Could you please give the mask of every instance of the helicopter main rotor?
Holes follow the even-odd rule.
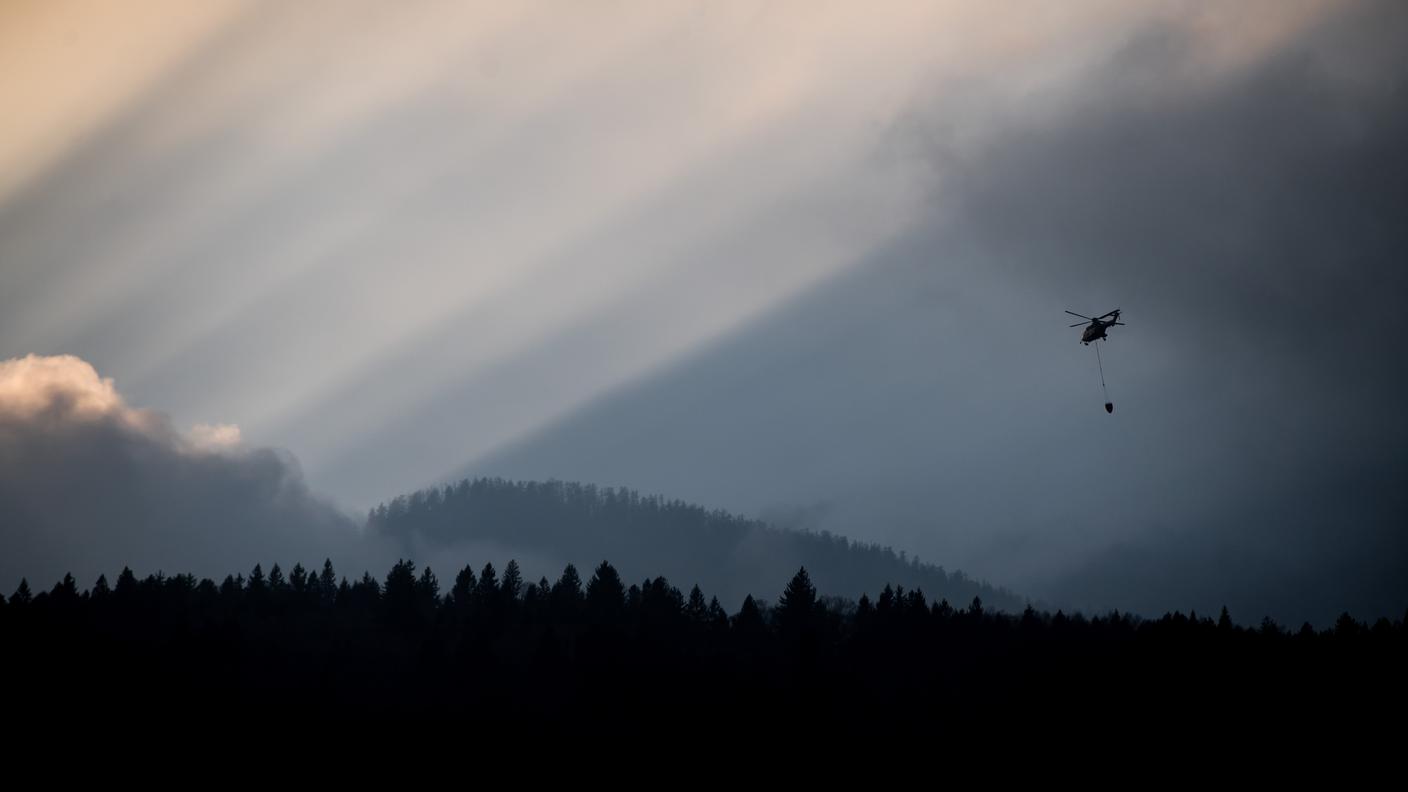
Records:
[[[1082,325],[1091,324],[1098,326],[1113,326],[1126,324],[1119,321],[1121,310],[1117,308],[1098,317],[1090,317],[1066,310],[1065,312],[1071,315],[1081,318],[1085,321],[1069,325],[1068,327],[1077,327]],[[1113,321],[1104,321],[1109,317],[1113,317]]]

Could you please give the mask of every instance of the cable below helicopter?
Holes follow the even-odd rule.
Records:
[[[1113,412],[1113,403],[1109,396],[1107,387],[1103,373],[1103,363],[1100,353],[1099,341],[1108,339],[1107,332],[1110,327],[1126,324],[1119,321],[1121,310],[1117,308],[1099,317],[1089,317],[1069,311],[1064,312],[1085,320],[1071,325],[1069,327],[1085,326],[1081,339],[1081,343],[1087,345],[1096,343],[1097,358],[1103,394],[1105,398],[1104,406],[1108,414]]]

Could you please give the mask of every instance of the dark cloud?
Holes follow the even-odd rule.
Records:
[[[1408,328],[1395,306],[1407,295],[1408,201],[1408,16],[1400,4],[1370,3],[1349,7],[1265,61],[1192,89],[1157,76],[1187,72],[1193,48],[1167,27],[1146,29],[1110,64],[1079,111],[1040,128],[995,141],[984,156],[943,170],[957,185],[960,243],[1009,280],[1077,305],[1081,288],[1100,293],[1091,310],[1123,303],[1139,317],[1116,346],[1148,355],[1163,393],[1178,400],[1150,419],[1144,454],[1183,463],[1192,474],[1163,509],[1150,509],[1144,520],[1167,519],[1167,527],[1136,539],[1122,537],[1049,587],[1053,597],[1160,611],[1183,602],[1207,608],[1220,601],[1243,606],[1243,615],[1326,620],[1345,607],[1373,617],[1408,607],[1408,545],[1403,494],[1408,428],[1399,405],[1408,373],[1400,353]],[[1096,478],[1103,487],[1139,486],[1128,470],[1112,469]]]
[[[1198,69],[1202,51],[1181,27],[1146,25],[1055,111],[1015,112],[978,146],[950,144],[949,120],[920,105],[895,131],[893,153],[934,174],[933,221],[849,272],[696,356],[595,405],[469,470],[504,475],[552,475],[628,485],[755,513],[812,508],[814,526],[900,546],[1058,604],[1143,611],[1230,606],[1240,619],[1327,620],[1345,608],[1363,616],[1400,615],[1408,602],[1407,422],[1404,413],[1408,228],[1408,14],[1400,3],[1352,4],[1263,59],[1230,70]],[[1097,313],[1120,306],[1129,322],[1104,350],[1115,414],[1103,413],[1093,350],[1078,346],[1061,310]]]
[[[187,435],[177,432],[162,415],[126,407],[109,381],[100,381],[91,366],[73,357],[29,358],[0,362],[0,570],[0,584],[8,591],[23,577],[44,588],[70,571],[86,586],[104,572],[111,579],[125,564],[141,574],[190,572],[216,577],[249,570],[255,563],[318,564],[326,557],[358,570],[374,556],[351,519],[309,493],[295,459],[284,451],[236,446],[234,427],[209,428]]]

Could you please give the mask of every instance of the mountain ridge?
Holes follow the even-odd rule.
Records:
[[[400,542],[409,554],[424,557],[427,549],[441,556],[474,543],[490,543],[502,552],[535,554],[559,565],[570,563],[588,569],[607,557],[629,578],[661,574],[680,585],[698,584],[733,603],[750,594],[765,596],[800,567],[808,568],[822,593],[843,597],[875,596],[889,583],[923,591],[929,597],[964,605],[976,597],[992,608],[1019,612],[1028,602],[1012,591],[877,544],[860,542],[828,531],[816,532],[777,527],[768,522],[657,495],[642,495],[633,489],[555,480],[537,481],[481,477],[401,495],[372,509],[367,516],[368,531]]]

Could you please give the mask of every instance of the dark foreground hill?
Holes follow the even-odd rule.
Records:
[[[1027,603],[1013,593],[874,544],[858,543],[837,535],[778,529],[765,523],[679,501],[641,495],[634,491],[557,481],[520,482],[483,478],[402,496],[371,510],[369,530],[403,541],[407,557],[442,556],[457,545],[489,543],[498,557],[544,558],[550,575],[568,562],[587,569],[608,557],[629,581],[657,574],[683,586],[698,584],[735,608],[746,595],[771,599],[779,585],[804,565],[827,594],[855,599],[868,592],[873,598],[887,582],[922,591],[929,597],[963,604],[978,596],[991,608],[1019,612]],[[471,551],[451,555],[457,567]]]
[[[430,735],[425,723],[492,731],[532,744],[549,731],[604,736],[631,729],[662,737],[705,726],[721,739],[758,730],[808,740],[846,728],[890,735],[896,727],[992,737],[991,727],[1049,736],[1091,721],[1103,732],[1143,727],[1209,730],[1257,723],[1295,731],[1393,730],[1363,715],[1400,712],[1407,699],[1408,624],[1361,624],[1345,614],[1331,630],[1288,632],[1268,621],[1255,630],[1239,627],[1224,613],[1219,620],[1174,614],[1151,622],[1115,613],[1093,618],[1026,611],[1019,615],[993,613],[974,600],[961,608],[893,587],[847,606],[819,597],[804,569],[794,574],[772,608],[749,599],[733,614],[696,587],[686,594],[660,577],[629,586],[604,562],[587,579],[569,567],[552,583],[523,584],[513,562],[501,571],[462,569],[446,593],[433,574],[401,561],[383,579],[340,580],[328,562],[319,573],[259,569],[218,584],[186,575],[137,577],[130,572],[81,592],[71,577],[36,595],[26,585],[0,603],[0,675],[4,682],[7,725],[90,730],[93,725],[161,722],[199,729],[252,723],[262,735],[272,726]]]

